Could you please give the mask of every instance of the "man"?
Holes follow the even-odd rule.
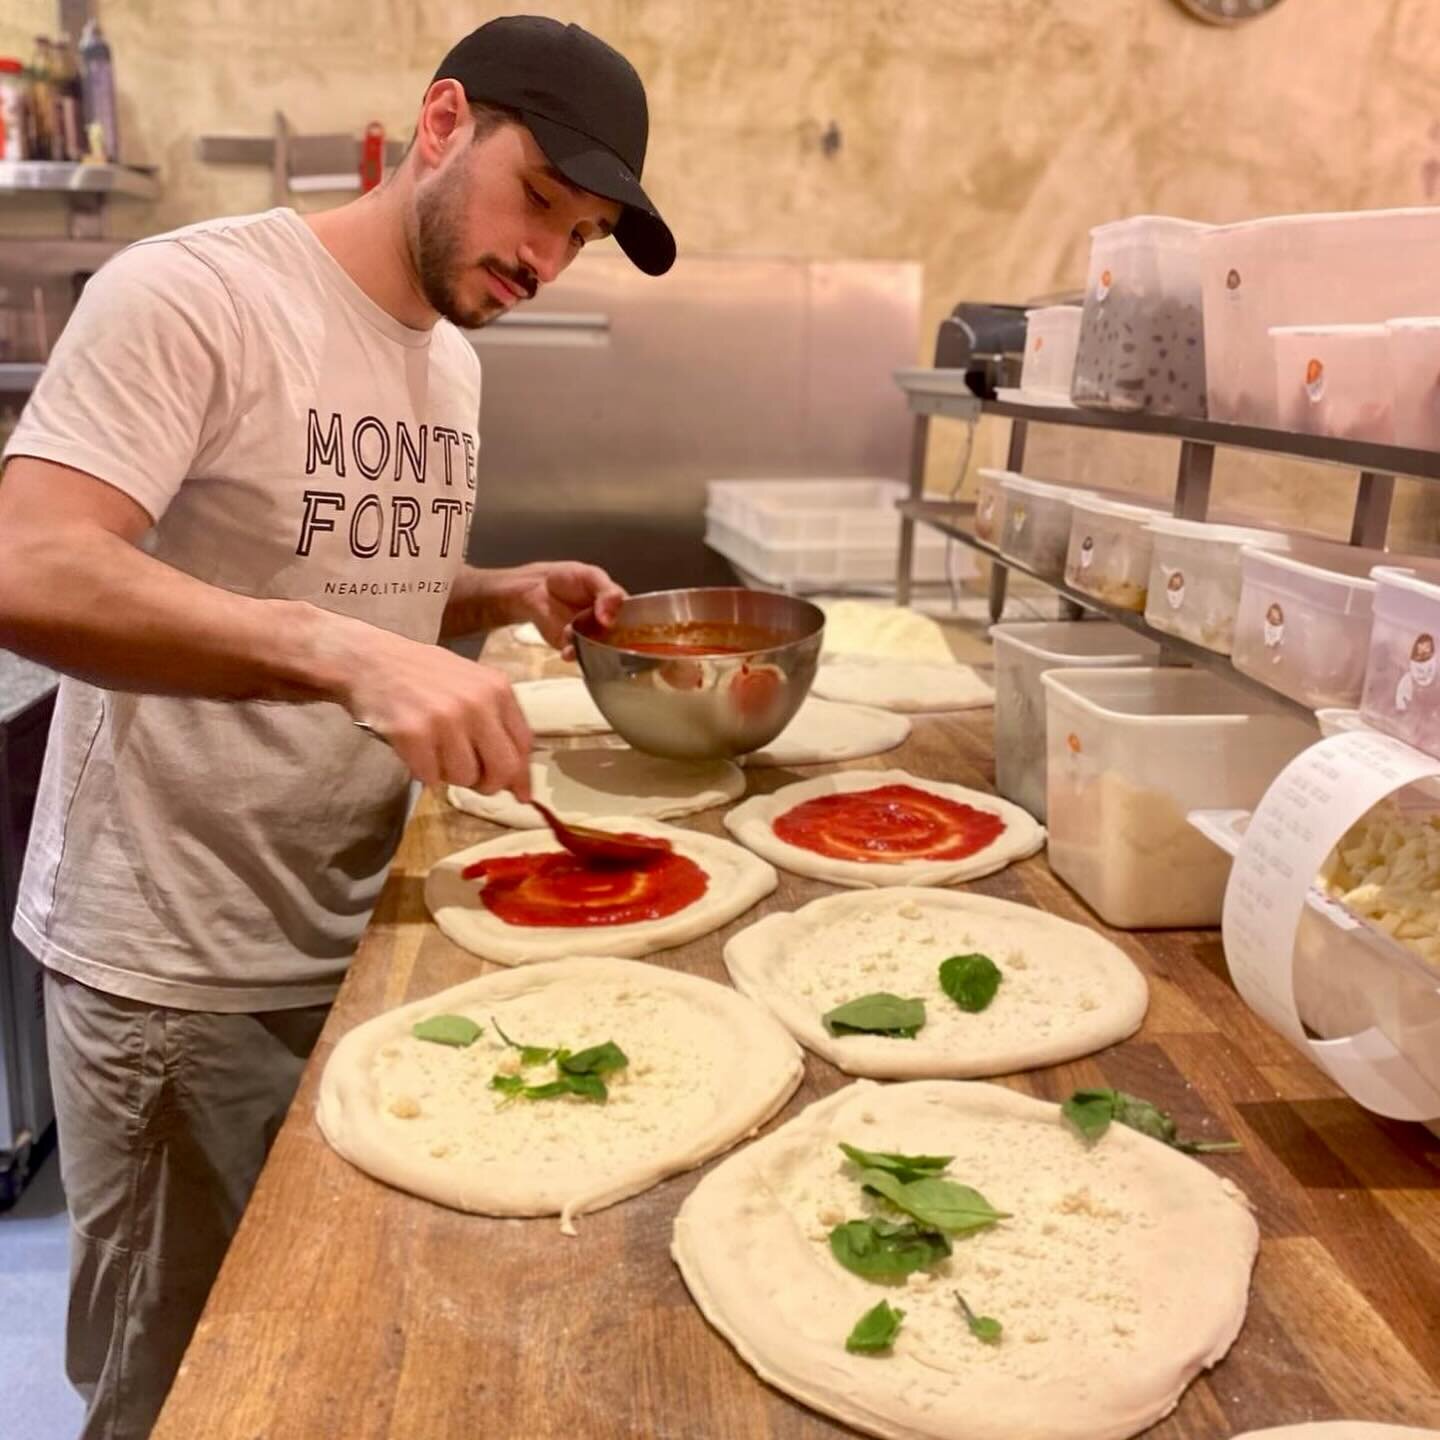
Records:
[[[303,220],[288,209],[203,224],[130,247],[92,280],[7,448],[0,490],[0,643],[65,671],[15,927],[44,966],[62,1165],[75,1234],[66,1370],[90,1400],[84,1440],[128,1440],[148,1434],[334,992],[369,916],[405,821],[410,778],[528,793],[529,732],[505,677],[435,645],[437,637],[530,618],[555,645],[582,612],[610,621],[624,594],[602,570],[565,562],[483,572],[462,565],[474,491],[481,373],[473,349],[451,325],[483,326],[558,276],[583,246],[612,233],[642,271],[664,273],[675,243],[639,183],[649,125],[642,83],[622,56],[574,25],[513,16],[484,26],[454,47],[426,93],[408,156],[386,186],[340,209]]]

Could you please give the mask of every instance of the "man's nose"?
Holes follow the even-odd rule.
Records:
[[[562,240],[546,235],[542,237],[529,237],[521,246],[518,255],[521,264],[529,269],[541,284],[547,284],[554,280],[564,268],[567,248]]]

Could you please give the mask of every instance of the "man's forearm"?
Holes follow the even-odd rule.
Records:
[[[342,698],[367,626],[301,602],[250,598],[211,586],[157,560],[120,537],[86,524],[10,540],[0,566],[0,646],[109,689],[226,699],[316,700]]]
[[[544,561],[521,566],[488,569],[466,566],[456,575],[442,619],[441,638],[473,634],[478,631],[495,629],[526,618],[520,611],[519,598],[546,571]]]

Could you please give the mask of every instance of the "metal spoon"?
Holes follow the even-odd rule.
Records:
[[[594,864],[620,866],[642,866],[653,862],[673,849],[668,841],[657,838],[633,836],[618,837],[609,832],[586,826],[572,825],[561,821],[548,807],[535,799],[531,804],[541,815],[562,847],[580,859]]]

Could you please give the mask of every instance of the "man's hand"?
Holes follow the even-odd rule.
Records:
[[[490,794],[509,789],[523,802],[530,799],[529,757],[533,738],[508,679],[497,669],[465,659],[444,649],[362,625],[363,635],[351,633],[346,646],[354,661],[346,666],[349,676],[339,697],[354,718],[388,741],[416,777],[426,784],[452,783]]]
[[[572,626],[578,618],[592,612],[601,626],[607,628],[612,624],[627,594],[602,568],[577,562],[550,562],[533,568],[536,572],[515,596],[517,618],[533,620],[546,640],[569,660],[574,658]]]

